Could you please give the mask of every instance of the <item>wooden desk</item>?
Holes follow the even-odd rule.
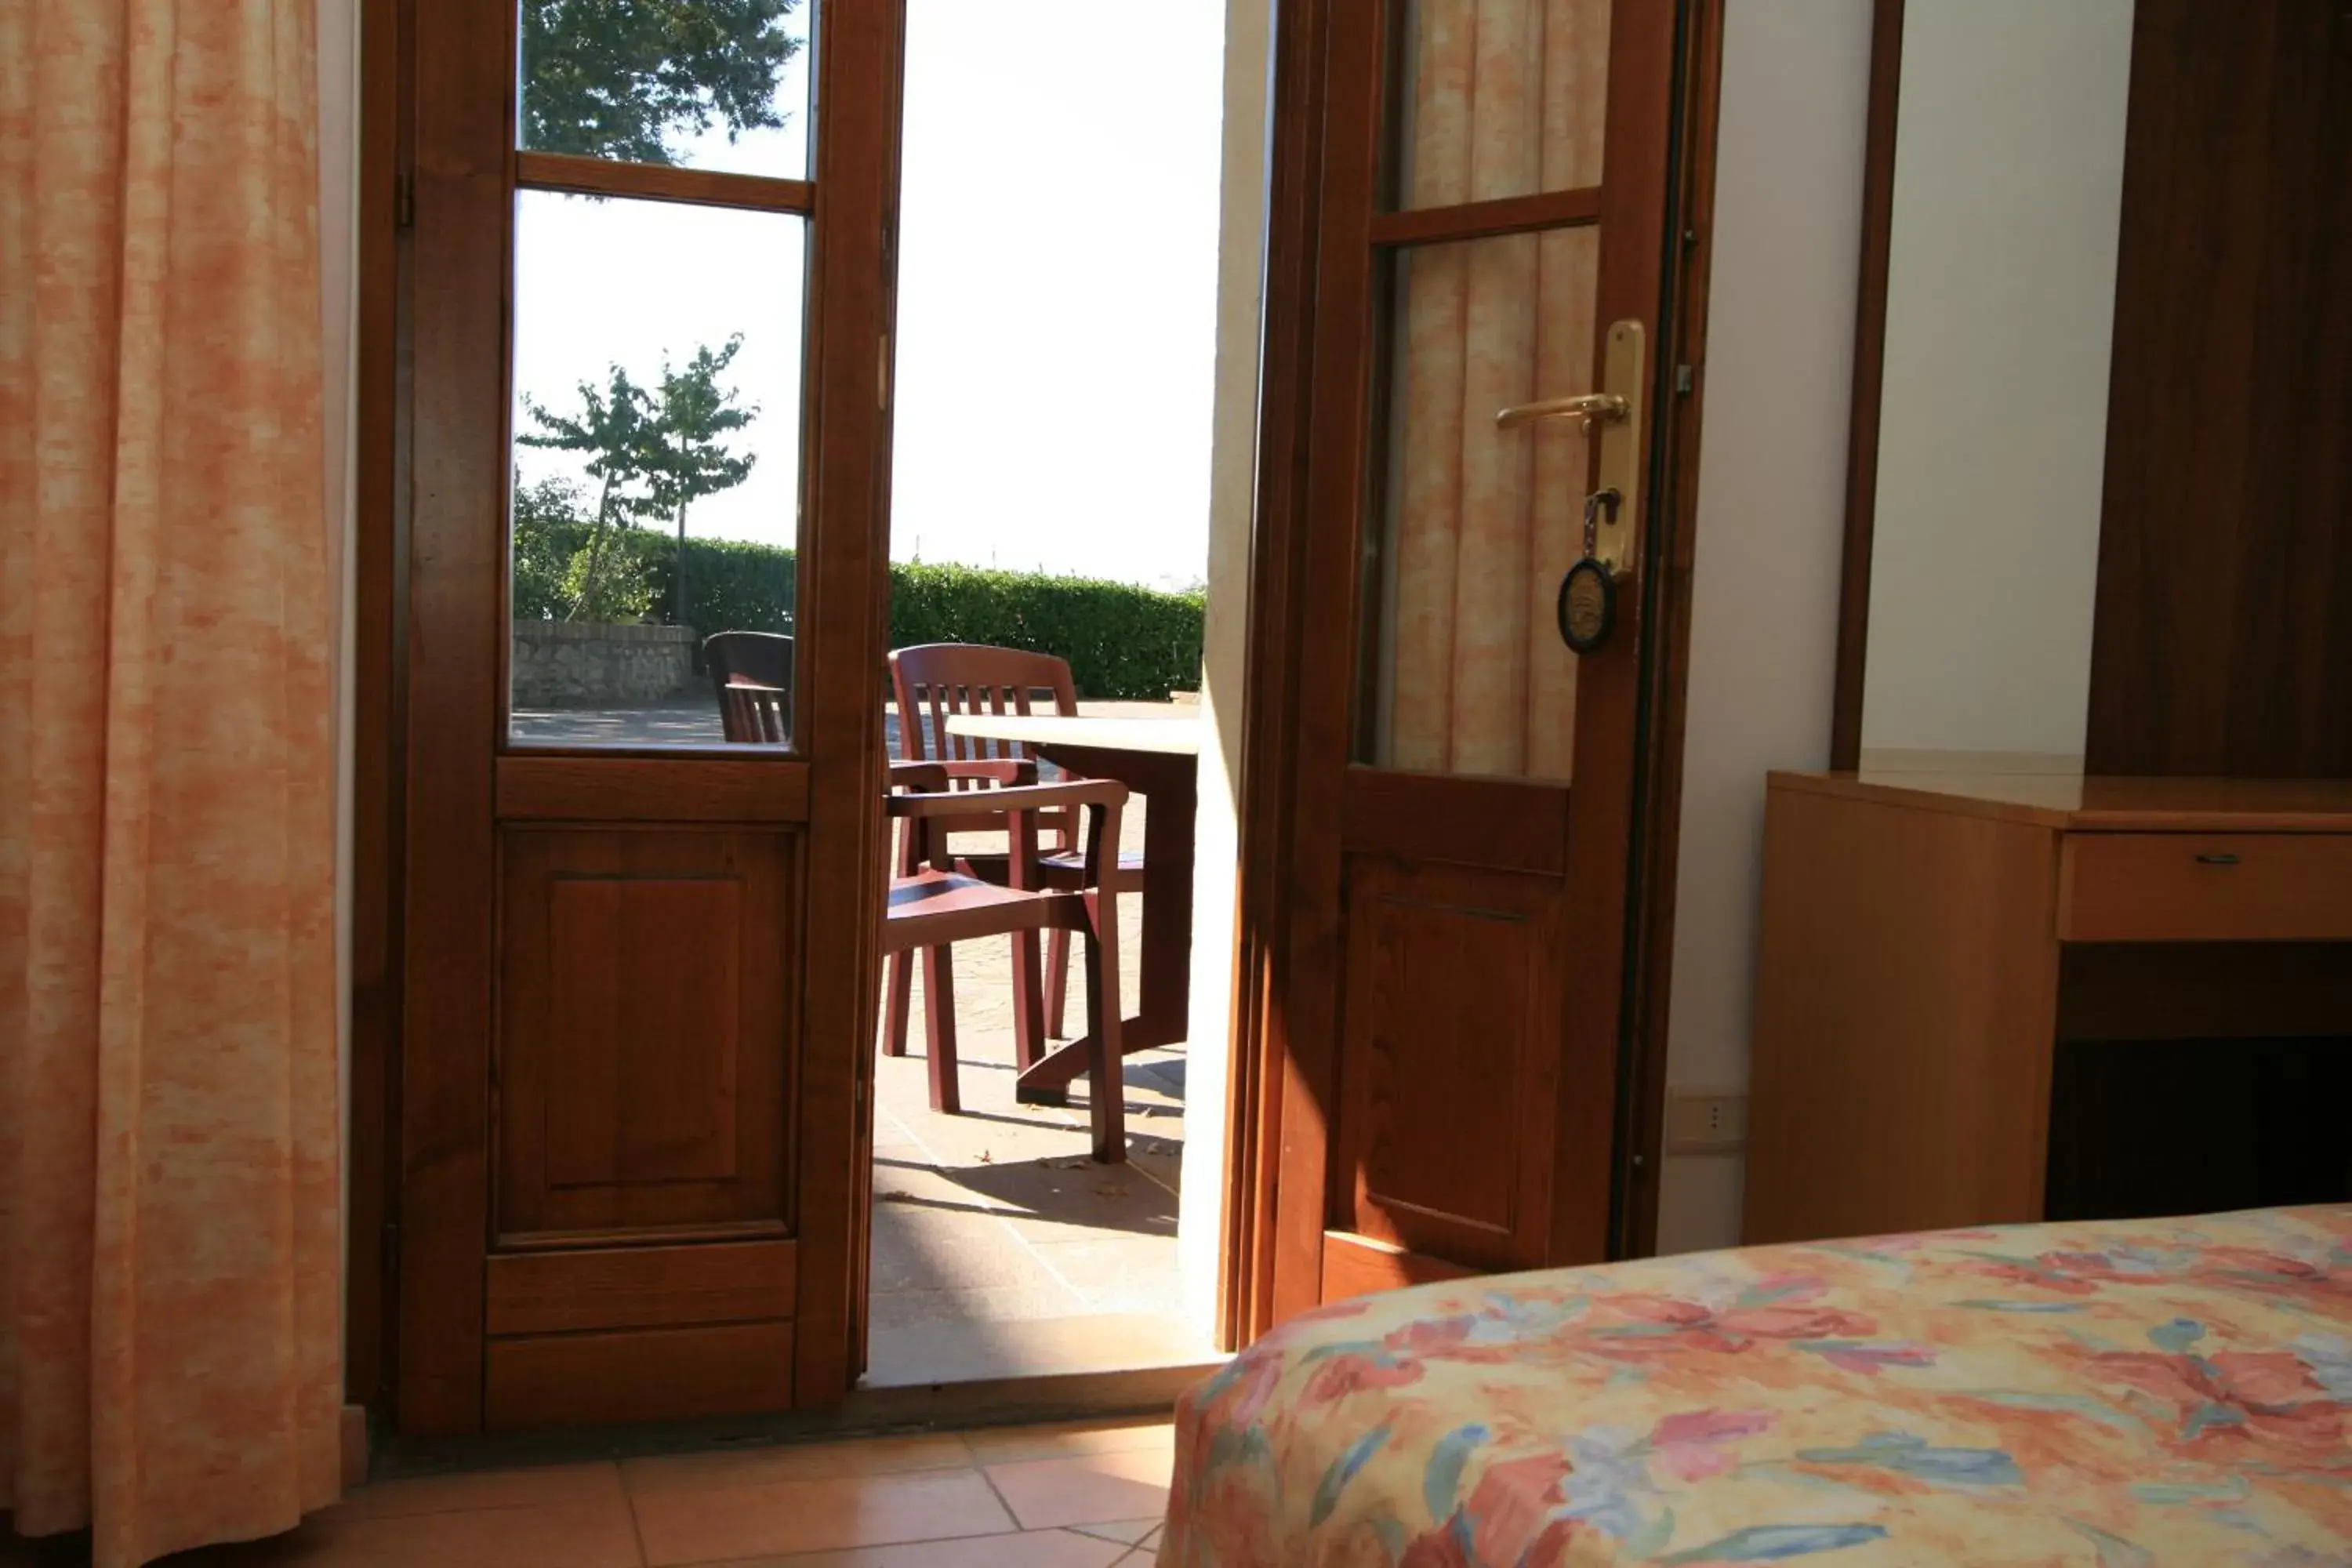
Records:
[[[2206,1042],[2285,1043],[2301,1052],[2275,1094],[2339,1092],[2352,1079],[2352,781],[2098,778],[2015,759],[1948,759],[1843,773],[1771,773],[1753,1042],[1745,1239],[1762,1242],[2057,1217],[2115,1189],[2084,1162],[2116,1159],[2117,1133],[2084,1122],[2135,1114],[2113,1088],[2080,1087],[2101,1058],[2128,1074]],[[2352,1173],[2338,1103],[2330,1131],[2302,1139],[2247,1132],[2262,1159],[2289,1163],[2289,1186],[2315,1168]],[[2204,1065],[2217,1104],[2234,1092],[2226,1054]],[[2179,1115],[2199,1079],[2175,1072],[2165,1112]],[[2189,1177],[2200,1154],[2194,1145],[2168,1152]]]
[[[1181,1043],[1189,1033],[1189,993],[1198,756],[1205,734],[1200,721],[1099,718],[1084,716],[964,713],[948,716],[945,726],[951,734],[1021,742],[1046,760],[1079,776],[1116,779],[1146,799],[1139,942],[1138,1012],[1122,1023],[1125,1052]],[[1051,1093],[1085,1070],[1084,1038],[1055,1049],[1019,1076],[1022,1089]]]

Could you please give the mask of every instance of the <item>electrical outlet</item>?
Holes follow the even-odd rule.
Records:
[[[1669,1091],[1666,1113],[1665,1151],[1668,1154],[1698,1154],[1716,1153],[1743,1149],[1747,1143],[1748,1103],[1745,1094],[1734,1091]]]

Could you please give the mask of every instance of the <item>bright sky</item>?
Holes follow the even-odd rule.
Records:
[[[897,353],[892,557],[1066,572],[1165,585],[1196,584],[1206,564],[1223,10],[1214,0],[1024,0],[1018,7],[965,0],[909,0]],[[761,416],[736,444],[758,458],[744,486],[697,503],[688,521],[694,536],[790,542],[795,533],[802,221],[790,216],[523,193],[518,216],[516,387],[562,413],[576,409],[574,384],[620,362],[641,385],[656,386],[665,350],[676,363],[740,330],[746,338],[730,377]],[[803,173],[803,114],[789,132],[760,132],[730,147],[720,132],[700,138],[686,163],[793,177]],[[523,481],[581,470],[571,455],[517,449]],[[806,94],[803,55],[782,88],[788,104]]]

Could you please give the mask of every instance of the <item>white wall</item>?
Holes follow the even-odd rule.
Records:
[[[1271,16],[1268,0],[1227,0],[1216,350],[1202,713],[1213,742],[1201,755],[1186,1100],[1178,1237],[1184,1313],[1205,1331],[1213,1325],[1222,1237],[1226,1098],[1233,1056],[1231,1022],[1244,653],[1246,637],[1261,321]]]
[[[1870,0],[1728,0],[1725,34],[1679,861],[1667,1078],[1674,1088],[1738,1088],[1746,1082],[1766,771],[1824,765],[1831,721],[1872,9]],[[1663,1172],[1658,1245],[1666,1253],[1737,1242],[1742,1160],[1738,1155],[1669,1158]]]
[[[2086,719],[2134,0],[1908,0],[1904,32],[1863,735],[1864,748],[2082,753]]]

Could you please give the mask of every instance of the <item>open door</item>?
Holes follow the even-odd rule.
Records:
[[[1254,1214],[1238,1321],[1245,1333],[1328,1299],[1450,1275],[1601,1259],[1609,1249],[1637,745],[1666,251],[1677,7],[1664,0],[1394,0],[1324,7],[1322,27],[1288,26],[1280,42],[1266,471],[1260,499],[1296,531],[1260,568],[1252,768],[1261,769],[1248,910],[1265,923],[1261,994],[1243,999],[1257,1049]],[[1311,316],[1311,336],[1286,338],[1285,293]]]
[[[789,0],[783,6],[593,7],[509,0],[407,0],[402,193],[400,508],[405,581],[394,666],[405,746],[396,1198],[396,1425],[412,1434],[768,1411],[838,1400],[855,1378],[866,1105],[877,982],[887,542],[889,248],[902,14],[895,0]],[[720,667],[753,680],[757,725],[721,724]],[[749,634],[724,661],[703,640],[720,630]]]

